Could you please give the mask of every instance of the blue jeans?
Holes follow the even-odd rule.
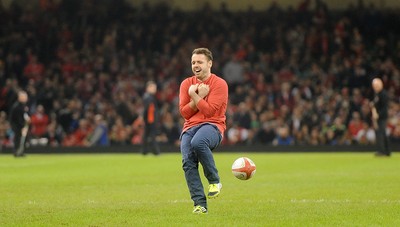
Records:
[[[203,168],[204,174],[210,184],[220,183],[220,180],[213,156],[211,151],[219,145],[222,139],[222,136],[217,127],[211,124],[206,123],[201,125],[195,126],[184,132],[181,137],[181,146],[182,162],[186,180],[190,193],[190,194],[195,206],[200,205],[207,208],[207,202],[200,176],[198,171],[199,163],[200,162]]]

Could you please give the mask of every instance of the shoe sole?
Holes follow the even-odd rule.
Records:
[[[192,214],[199,215],[205,215],[209,213],[207,211],[206,213],[200,212],[192,212]]]
[[[207,197],[210,199],[212,199],[217,198],[220,194],[219,192],[218,194],[211,196],[208,195]]]
[[[205,209],[205,213],[201,208],[199,209],[196,208],[192,213],[195,214],[199,214],[199,215],[203,214],[207,214],[208,213],[207,209]]]

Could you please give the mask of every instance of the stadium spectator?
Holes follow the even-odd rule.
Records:
[[[65,106],[65,107],[59,109],[57,113],[57,121],[61,126],[64,132],[67,134],[71,133],[73,130],[73,125],[72,127],[73,119],[73,112],[75,108],[76,103],[75,101],[77,100],[69,100]]]
[[[358,144],[375,144],[376,138],[375,132],[373,128],[366,122],[363,122],[363,127],[358,133],[356,136],[356,140]]]
[[[325,141],[324,143],[328,145],[338,145],[339,143],[338,138],[335,137],[335,133],[333,129],[331,128],[327,129],[327,130],[324,135],[325,136],[324,141]]]
[[[330,128],[334,133],[334,138],[336,139],[338,144],[343,145],[352,143],[351,142],[351,137],[349,140],[348,135],[348,133],[346,125],[344,123],[343,119],[339,116],[334,119],[333,123],[330,127]]]
[[[360,116],[359,112],[353,112],[352,117],[348,125],[348,130],[350,134],[351,138],[353,142],[353,143],[357,143],[357,136],[361,129],[362,131],[363,127],[363,122]]]
[[[129,126],[124,125],[122,117],[119,116],[115,121],[115,122],[112,126],[110,134],[110,141],[111,145],[125,145],[130,143],[129,136],[129,135],[131,131],[129,128]],[[141,141],[141,137],[140,140],[138,141]]]
[[[319,127],[313,127],[312,129],[311,127],[309,145],[323,145],[325,143],[325,139],[324,134],[321,134],[321,129],[320,131]]]
[[[18,83],[16,79],[12,79],[8,78],[5,80],[5,84],[1,86],[0,95],[0,111],[5,111],[7,114],[9,110],[9,107],[11,107],[13,103],[16,98],[16,92],[18,84],[16,83]]]
[[[0,150],[5,147],[12,147],[13,144],[11,136],[12,132],[10,125],[7,119],[7,115],[6,112],[2,111],[0,113]]]
[[[227,82],[233,86],[233,88],[237,85],[241,84],[245,80],[244,75],[244,69],[241,61],[243,57],[234,54],[228,62],[224,65],[223,70],[223,77]]]
[[[49,78],[45,78],[43,84],[43,86],[38,87],[37,91],[37,95],[36,99],[38,104],[42,105],[47,114],[50,112],[48,111],[53,109],[53,104],[54,100],[57,100],[60,95],[59,91],[57,89],[58,85],[59,86],[58,82],[54,79]]]
[[[173,119],[173,115],[169,112],[165,112],[162,116],[160,134],[157,139],[160,143],[169,144],[179,145],[180,143],[179,139],[180,135],[180,128],[176,121]]]
[[[78,128],[73,132],[65,137],[63,141],[63,145],[66,146],[85,146],[87,143],[87,141],[93,130],[87,119],[83,118],[79,120]]]
[[[310,131],[308,125],[304,124],[303,124],[300,129],[301,130],[295,130],[294,135],[294,140],[296,145],[309,145],[310,143]]]
[[[233,121],[237,123],[238,127],[243,129],[248,130],[251,128],[251,119],[250,110],[248,106],[245,102],[241,102],[240,104],[239,102],[238,108],[236,111],[233,116]]]
[[[85,143],[86,146],[108,146],[109,144],[108,129],[106,124],[101,114],[96,114],[94,118],[94,128],[90,135],[88,137],[86,142]]]
[[[32,56],[28,56],[28,63],[24,68],[24,73],[25,81],[32,80],[36,82],[40,82],[43,79],[44,75],[45,68],[43,64],[39,62],[36,55],[30,55]]]
[[[230,144],[246,144],[249,139],[249,130],[245,128],[239,126],[238,123],[234,123],[228,130],[226,134],[227,134],[227,138]]]
[[[31,115],[31,136],[34,138],[41,138],[47,131],[47,127],[49,123],[49,118],[47,114],[45,112],[43,105],[38,105],[36,109],[36,112]]]
[[[395,143],[396,143],[400,142],[400,120],[398,120],[396,124],[395,124],[391,134],[391,140]]]
[[[254,139],[254,144],[260,144],[271,145],[275,138],[276,138],[276,134],[274,128],[273,122],[271,121],[263,121],[263,118],[264,120],[266,114],[264,113],[262,117],[260,117],[260,121],[263,122],[260,129],[257,132]]]
[[[294,144],[294,140],[292,136],[291,136],[289,132],[289,128],[287,125],[283,125],[277,129],[277,135],[275,139],[273,140],[272,144],[276,146],[279,145],[292,145]]]
[[[60,146],[62,143],[64,134],[63,133],[61,126],[57,126],[56,122],[54,121],[53,121],[47,126],[47,130],[43,137],[45,140],[43,141],[47,142],[46,146],[56,147]]]

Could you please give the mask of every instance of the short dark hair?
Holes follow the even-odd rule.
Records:
[[[213,60],[212,52],[207,48],[197,48],[193,50],[192,55],[195,54],[201,54],[205,55],[208,59],[209,60]]]

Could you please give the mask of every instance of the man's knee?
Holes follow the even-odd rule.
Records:
[[[197,169],[198,167],[198,163],[196,161],[192,160],[189,158],[183,158],[182,163],[182,167],[184,171],[186,171],[192,169]]]
[[[206,147],[207,145],[208,147],[208,144],[206,138],[196,138],[196,137],[191,140],[191,147],[197,151],[198,149],[202,149]]]

